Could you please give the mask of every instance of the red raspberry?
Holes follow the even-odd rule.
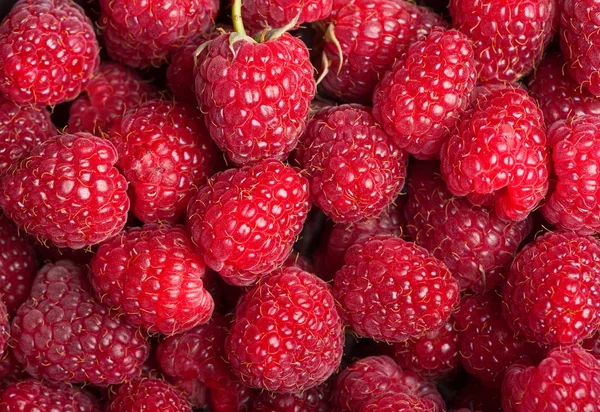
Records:
[[[175,379],[171,380],[171,384],[184,395],[186,396],[194,410],[208,408],[208,401],[209,391],[207,387],[202,384],[199,380],[195,379],[183,380]]]
[[[204,286],[205,264],[198,255],[184,227],[152,224],[147,224],[140,228],[132,228],[101,244],[90,264],[92,286],[103,303],[117,310],[120,314],[124,314],[127,321],[136,326],[141,326],[151,333],[173,334],[183,332],[209,320],[214,308],[214,301]]]
[[[95,300],[91,294],[91,289],[84,268],[67,261],[60,261],[55,264],[46,264],[36,276],[30,297],[19,309],[13,320],[11,333],[15,342],[14,353],[16,358],[32,376],[52,381],[83,382],[101,386],[122,383],[138,375],[149,351],[147,341],[136,330],[109,314],[109,310]]]
[[[596,17],[600,11],[600,5],[590,0],[559,0],[560,14],[560,44],[569,74],[580,86],[585,88],[595,96],[600,96],[600,66],[597,57],[600,46],[600,23]]]
[[[375,217],[394,199],[403,186],[407,160],[407,155],[395,147],[391,139],[374,120],[368,107],[357,105],[344,105],[320,110],[309,122],[295,158],[308,174],[313,202],[336,223],[352,223]]]
[[[384,77],[375,90],[373,97],[373,114],[399,147],[420,158],[437,158],[442,144],[448,139],[460,116],[467,107],[471,99],[471,93],[476,81],[475,65],[472,48],[467,37],[458,31],[435,28],[426,38],[411,45],[406,54]]]
[[[310,389],[324,382],[336,369],[341,361],[344,339],[341,321],[335,307],[335,302],[327,284],[315,276],[296,268],[287,267],[271,274],[246,293],[238,303],[230,333],[225,344],[227,354],[233,371],[247,386],[285,393],[295,393]]]
[[[126,192],[127,182],[114,166],[117,160],[117,154],[114,147],[106,140],[86,133],[58,135],[36,147],[18,163],[14,164],[1,179],[0,206],[8,217],[29,233],[51,241],[57,246],[78,249],[103,241],[117,234],[125,226],[129,204],[129,200]]]
[[[252,39],[236,33],[226,33],[207,43],[196,59],[195,88],[199,106],[202,112],[206,114],[205,121],[211,136],[220,149],[224,151],[236,165],[246,165],[268,158],[284,160],[295,147],[307,121],[310,102],[314,96],[316,88],[308,50],[302,41],[286,33],[279,38],[269,39],[262,43],[257,43]]]
[[[373,398],[363,405],[359,412],[435,412],[436,408],[432,401],[421,399],[411,394],[399,392],[401,393],[386,394],[380,395]]]
[[[109,56],[113,59],[132,67],[161,66],[179,48],[207,30],[211,26],[219,8],[219,0],[175,0],[167,2],[140,2],[136,0],[100,0],[101,12],[100,24],[104,30],[103,37]]]
[[[106,412],[140,412],[154,410],[162,412],[192,412],[192,407],[188,400],[183,397],[181,393],[175,388],[162,379],[147,378],[141,377],[128,382],[119,387],[114,398],[106,405]]]
[[[247,29],[252,33],[256,33],[264,29],[271,28],[277,29],[285,27],[293,21],[298,15],[298,20],[294,26],[289,29],[297,28],[303,23],[307,23],[322,20],[328,17],[332,10],[334,0],[244,0],[242,3],[242,16]]]
[[[600,117],[589,115],[573,117],[566,121],[558,121],[548,130],[548,139],[552,153],[552,164],[554,173],[550,192],[542,209],[542,213],[549,223],[553,224],[559,228],[576,232],[581,235],[590,235],[600,232],[600,192],[597,188],[597,165],[600,160]]]
[[[434,411],[440,412],[445,410],[443,401],[435,385],[416,374],[409,371],[404,371],[390,358],[386,356],[373,356],[357,360],[336,377],[334,390],[333,405],[337,412],[358,412],[373,399],[386,394],[405,393],[416,397],[427,403],[432,402],[435,406]]]
[[[257,165],[240,169],[231,169],[213,176],[191,201],[188,207],[188,228],[194,242],[199,248],[206,264],[221,275],[228,283],[240,286],[252,284],[260,277],[272,271],[282,264],[289,255],[296,236],[300,233],[310,207],[308,186],[308,182],[292,168],[274,160],[267,160]]]
[[[282,412],[286,411],[301,412],[330,412],[331,410],[327,397],[328,394],[320,387],[316,387],[297,394],[287,394],[273,393],[265,391],[257,395],[254,399],[252,407],[252,412]]]
[[[440,154],[443,175],[451,192],[458,196],[467,196],[470,201],[475,204],[495,205],[495,210],[498,217],[505,220],[524,220],[545,196],[548,188],[548,155],[546,145],[546,138],[542,114],[535,102],[524,90],[512,87],[493,89],[479,96],[473,105],[462,117],[457,131],[443,147]]]
[[[553,25],[557,11],[555,0],[493,0],[489,1],[473,0],[450,0],[449,9],[454,27],[467,35],[472,39],[477,66],[479,82],[494,80],[513,82],[528,74],[542,57],[544,50],[554,34]]]
[[[434,26],[446,26],[441,17],[426,9],[405,1],[391,0],[355,0],[353,1],[334,1],[333,13],[326,23],[330,25],[333,36],[326,32],[323,52],[330,63],[327,74],[320,85],[327,94],[344,102],[358,102],[364,104],[370,104],[373,91],[381,78],[406,51],[410,44],[427,35]],[[336,42],[341,50],[341,57]]]
[[[4,384],[15,381],[21,381],[30,377],[28,373],[24,371],[22,365],[17,361],[12,350],[9,345],[0,359],[0,381]]]
[[[136,107],[156,94],[155,88],[146,82],[134,71],[112,62],[106,62],[101,65],[99,70],[88,84],[84,92],[72,105],[69,112],[69,121],[68,128],[71,133],[80,132],[87,132],[98,135],[107,132],[112,121],[121,116],[129,109]]]
[[[548,345],[566,345],[573,344],[592,335],[600,327],[600,241],[591,237],[579,236],[573,233],[550,232],[538,237],[519,252],[512,265],[503,289],[503,314],[513,329],[524,334],[526,338]]]
[[[431,330],[440,329],[448,319],[459,298],[459,285],[442,262],[431,256],[425,249],[390,235],[379,235],[359,242],[349,248],[345,256],[345,264],[336,274],[334,280],[334,295],[341,308],[341,314],[346,322],[358,335],[388,342],[397,342],[420,337]]]
[[[243,386],[241,383],[236,384],[221,388],[214,388],[210,390],[209,404],[211,412],[230,412],[249,411],[255,391],[256,390]]]
[[[102,412],[100,401],[90,394],[79,389],[65,384],[54,384],[33,379],[26,379],[21,381],[11,383],[4,388],[0,396],[0,409],[4,412],[47,411],[58,412]]]
[[[520,364],[515,364],[507,371],[502,388],[502,402],[505,412],[553,411],[591,411],[600,410],[600,363],[591,355],[587,353],[577,346],[553,349],[548,355],[537,367]]]
[[[0,91],[5,97],[22,105],[54,105],[77,98],[99,66],[99,46],[95,36],[93,25],[80,6],[69,0],[19,0],[0,26]]]
[[[580,87],[566,72],[565,63],[562,55],[557,52],[550,52],[543,59],[535,71],[529,84],[529,92],[537,101],[543,113],[546,125],[549,127],[558,120],[567,120],[570,116],[591,115],[600,115],[600,100],[586,89]]]
[[[404,210],[407,223],[407,230],[417,244],[427,249],[437,258],[444,262],[455,278],[459,281],[461,288],[481,292],[492,290],[501,282],[519,246],[532,229],[531,217],[519,222],[504,221],[497,217],[493,210],[473,205],[465,198],[457,198],[450,193],[439,172],[439,164],[435,162],[415,162],[409,168],[408,191],[408,201]]]
[[[122,118],[114,123],[107,138],[114,144],[119,155],[118,165],[130,183],[130,192],[133,214],[144,223],[163,221],[174,224],[184,214],[189,201],[199,186],[205,182],[216,160],[215,150],[201,119],[200,113],[184,104],[156,99],[148,101],[141,105],[126,112]]]
[[[591,354],[600,361],[600,330],[590,337],[582,341],[581,345],[585,350]]]
[[[29,152],[30,150],[44,141],[58,134],[56,127],[52,123],[49,112],[43,109],[38,109],[32,106],[20,106],[15,103],[0,96],[0,173],[5,171],[20,158]]]

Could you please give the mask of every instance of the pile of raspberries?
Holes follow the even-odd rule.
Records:
[[[0,412],[453,412],[600,412],[600,2],[589,0],[351,0],[20,0],[5,2],[0,31]]]

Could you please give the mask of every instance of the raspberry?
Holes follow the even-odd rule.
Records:
[[[388,342],[398,342],[423,336],[426,332],[441,328],[448,319],[459,298],[459,285],[442,262],[431,256],[425,249],[390,235],[378,235],[357,243],[350,247],[345,256],[345,264],[335,275],[333,293],[340,306],[343,319],[358,335]]]
[[[507,370],[502,389],[502,402],[504,411],[511,412],[546,411],[550,410],[561,411],[591,411],[600,409],[600,363],[591,355],[576,346],[553,349],[544,360],[537,366],[528,366],[517,363]]]
[[[175,0],[167,2],[141,2],[134,0],[100,0],[101,12],[100,24],[104,31],[104,42],[108,53],[111,58],[123,64],[133,67],[159,66],[166,62],[176,50],[207,30],[211,26],[219,8],[219,0]]]
[[[196,58],[195,79],[195,90],[201,112],[206,114],[205,121],[210,134],[220,149],[226,153],[233,163],[240,165],[253,164],[268,158],[284,160],[295,147],[306,124],[310,104],[316,88],[308,50],[302,41],[286,33],[277,38],[269,39],[262,43],[257,43],[252,39],[236,33],[226,33],[207,43]]]
[[[320,85],[327,94],[341,101],[369,104],[375,87],[381,78],[406,51],[410,44],[427,35],[434,26],[446,26],[441,17],[426,9],[405,1],[389,0],[356,0],[347,2],[335,1],[333,12],[328,22],[333,33],[326,33],[323,53],[330,62],[327,74]],[[338,43],[342,53],[338,49]]]
[[[510,269],[503,290],[503,314],[513,329],[521,333],[527,338],[541,344],[556,345],[566,345],[573,344],[592,335],[600,327],[600,242],[592,237],[579,236],[573,233],[550,232],[538,237],[519,252]]]
[[[22,365],[17,361],[12,350],[9,345],[4,352],[0,359],[0,379],[4,385],[5,383],[12,382],[21,381],[30,377],[28,373],[24,371]]]
[[[334,0],[244,0],[242,3],[242,16],[247,27],[251,33],[256,33],[264,29],[271,28],[282,28],[287,26],[298,16],[298,20],[292,28],[297,28],[303,23],[313,22],[327,18],[332,10]]]
[[[590,337],[582,341],[581,345],[583,349],[584,349],[591,354],[600,361],[600,330]]]
[[[600,232],[600,192],[597,188],[597,175],[596,166],[600,160],[600,118],[590,115],[586,115],[578,117],[573,117],[566,121],[557,121],[548,131],[548,140],[551,147],[554,176],[551,189],[542,210],[544,216],[548,222],[555,225],[560,229],[564,229],[576,232],[581,235],[590,235]]]
[[[476,81],[475,65],[472,48],[467,37],[458,31],[435,28],[426,38],[411,45],[405,56],[396,63],[391,71],[386,74],[375,90],[373,97],[373,114],[398,146],[419,158],[437,158],[441,146],[450,136],[450,130],[454,128],[471,99],[471,93]]]
[[[183,332],[209,320],[214,308],[214,301],[203,285],[205,266],[200,257],[195,253],[195,249],[183,226],[148,224],[140,228],[128,229],[120,235],[102,243],[90,263],[91,279],[94,288],[101,301],[124,315],[127,321],[136,326],[141,326],[151,333],[173,334]]]
[[[423,400],[411,394],[405,393],[396,393],[394,394],[385,394],[375,397],[364,404],[360,411],[361,412],[434,412],[436,409],[434,404],[428,400]]]
[[[209,181],[192,199],[188,207],[188,229],[194,242],[198,246],[206,264],[221,275],[228,283],[240,286],[252,284],[259,278],[272,271],[282,264],[290,253],[294,240],[300,232],[310,208],[308,182],[292,168],[274,160],[266,160],[254,166],[248,166],[241,169],[231,169],[213,176]]]
[[[110,315],[109,310],[95,301],[91,294],[91,289],[84,268],[67,261],[60,261],[55,264],[47,264],[37,274],[30,297],[19,309],[13,320],[11,333],[15,342],[14,353],[16,358],[32,376],[52,381],[62,381],[75,383],[84,382],[100,386],[122,383],[138,375],[149,351],[147,341],[136,330]]]
[[[439,164],[435,162],[417,162],[410,165],[408,184],[408,201],[404,210],[407,223],[407,230],[417,244],[427,249],[437,258],[444,262],[455,278],[459,281],[461,288],[481,292],[492,290],[504,279],[504,275],[521,243],[531,231],[532,225],[531,217],[519,222],[504,221],[497,217],[493,210],[473,205],[466,199],[454,197],[449,191],[439,172]]]
[[[202,384],[198,379],[180,380],[176,379],[171,381],[171,384],[184,395],[186,396],[190,403],[193,409],[199,409],[208,408],[208,388]]]
[[[327,393],[320,387],[310,389],[298,394],[288,394],[272,393],[265,391],[257,395],[254,399],[252,407],[252,412],[261,412],[288,411],[311,412],[327,412],[331,411],[328,400],[326,399]]]
[[[553,25],[557,11],[555,0],[492,0],[488,1],[472,0],[450,0],[449,9],[454,27],[469,36],[473,42],[474,54],[476,59],[479,82],[486,82],[493,80],[512,82],[516,81],[528,74],[542,57],[544,50],[550,41],[554,32]]]
[[[495,205],[496,214],[500,219],[517,221],[525,219],[544,197],[548,188],[548,156],[542,114],[535,102],[524,90],[512,87],[493,89],[479,96],[471,108],[463,115],[457,131],[444,145],[440,153],[442,173],[451,192],[458,196],[466,196],[474,204]]]
[[[392,201],[403,187],[406,165],[408,159],[405,153],[395,147],[390,138],[373,119],[370,108],[358,105],[343,105],[322,109],[311,119],[303,136],[296,158],[308,175],[312,197],[315,204],[334,221],[340,223],[352,223],[375,217]]]
[[[239,384],[236,384],[221,388],[214,388],[210,390],[209,404],[211,412],[227,412],[248,411],[252,403],[255,390]]]
[[[86,133],[60,135],[46,141],[32,150],[29,155],[11,167],[1,180],[0,206],[8,217],[29,233],[51,241],[57,246],[78,249],[98,243],[115,235],[123,228],[126,222],[129,202],[126,192],[127,182],[114,166],[117,160],[117,154],[114,147],[106,140]]]
[[[535,97],[543,113],[546,125],[549,127],[558,120],[566,120],[570,117],[584,115],[600,115],[600,100],[586,89],[580,87],[566,72],[565,63],[561,53],[551,52],[546,55],[537,68],[529,84],[530,94]]]
[[[271,274],[247,292],[238,303],[230,333],[226,340],[225,347],[233,371],[247,386],[285,393],[295,393],[310,389],[324,382],[336,369],[341,361],[344,339],[341,321],[335,307],[335,302],[327,284],[315,276],[296,268],[287,267]]]
[[[106,412],[142,412],[152,410],[157,410],[163,412],[192,412],[192,407],[188,400],[184,398],[180,392],[164,380],[151,378],[138,378],[124,384],[117,390],[116,394],[106,407]]]
[[[133,71],[113,62],[106,62],[101,65],[98,71],[88,84],[84,92],[72,105],[69,112],[69,121],[68,128],[70,133],[85,132],[100,135],[107,132],[112,121],[121,116],[129,109],[136,107],[156,94],[155,88],[146,82]]]
[[[4,388],[0,396],[0,408],[5,412],[40,411],[81,412],[101,412],[102,410],[100,402],[90,394],[79,389],[65,384],[54,384],[33,379],[27,379],[11,383]]]
[[[99,46],[94,33],[93,25],[80,6],[69,0],[19,0],[0,26],[0,92],[7,98],[21,105],[54,105],[74,99],[78,96],[99,66]]]
[[[44,141],[58,134],[56,127],[52,123],[49,112],[43,109],[38,109],[32,106],[20,106],[15,103],[0,96],[0,173],[5,171],[20,158],[29,152],[30,150]]]
[[[144,223],[163,221],[174,223],[185,213],[187,205],[199,186],[204,183],[215,163],[216,153],[198,112],[183,104],[156,99],[148,101],[126,112],[122,118],[114,123],[107,138],[114,144],[119,155],[118,165],[130,183],[130,195],[134,215]]]

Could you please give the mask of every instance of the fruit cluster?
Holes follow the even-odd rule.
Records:
[[[0,23],[0,412],[226,412],[249,411],[294,412],[483,412],[600,411],[600,57],[600,3],[589,0],[450,0],[449,5],[427,0],[196,0],[17,0]]]

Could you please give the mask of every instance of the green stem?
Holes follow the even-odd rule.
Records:
[[[242,35],[247,35],[243,25],[242,14],[242,0],[235,0],[232,7],[232,20],[235,32],[236,32]]]

